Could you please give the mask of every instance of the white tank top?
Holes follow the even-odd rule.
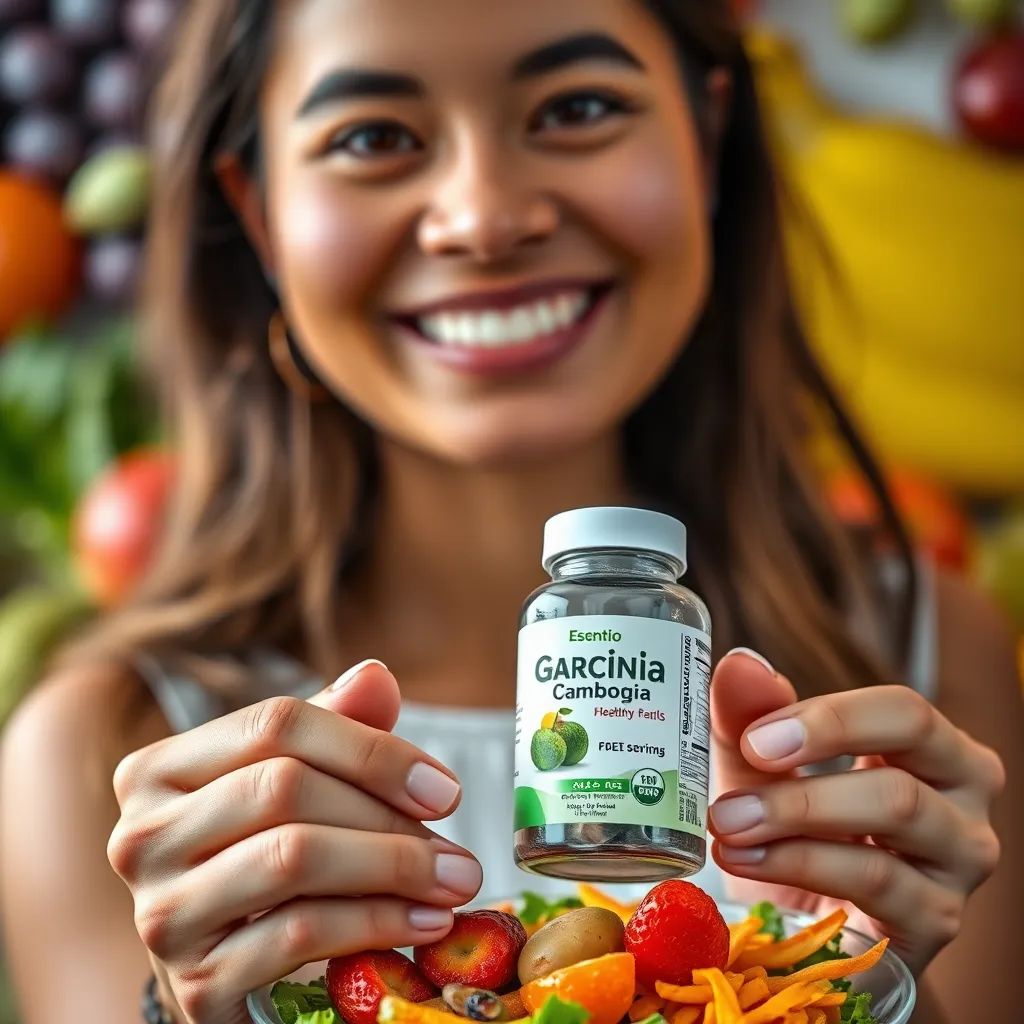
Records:
[[[478,902],[503,900],[526,889],[541,893],[566,893],[568,883],[526,874],[515,866],[512,856],[512,810],[514,742],[514,711],[467,709],[405,703],[395,732],[446,765],[462,782],[464,799],[452,817],[431,827],[446,837],[476,854],[484,868],[484,884]],[[182,733],[222,714],[217,697],[188,679],[167,675],[152,663],[144,663],[139,667],[173,730]],[[935,589],[931,571],[926,566],[920,571],[919,597],[906,683],[933,701],[937,668]],[[254,683],[253,702],[284,692],[307,698],[323,686],[322,682],[298,675],[295,664],[279,657],[266,655],[254,659],[260,670]],[[709,857],[706,867],[691,879],[719,900],[726,896],[726,876]],[[626,900],[643,890],[627,886],[604,886]],[[715,767],[712,759],[711,774],[712,799],[716,792]]]

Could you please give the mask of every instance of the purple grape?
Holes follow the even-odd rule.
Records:
[[[44,0],[0,0],[0,25],[11,23],[24,18],[36,17],[43,12]]]
[[[156,48],[162,43],[177,17],[181,5],[175,0],[129,0],[123,12],[123,32],[132,45],[143,51],[148,51]]]
[[[65,46],[46,28],[40,25],[31,25],[14,29],[7,33],[0,42],[0,93],[12,104],[47,102],[62,98],[74,84],[75,72],[74,60]]]
[[[114,236],[97,239],[90,247],[86,256],[86,277],[89,287],[96,297],[111,304],[122,305],[131,301],[135,296],[141,264],[141,244],[133,239]]]
[[[120,0],[51,0],[51,21],[55,29],[61,36],[78,45],[89,46],[101,46],[113,42],[118,33],[120,17]]]
[[[82,139],[76,123],[66,116],[46,110],[28,110],[16,117],[8,126],[3,139],[3,152],[6,159],[15,166],[59,181],[67,179],[78,167],[82,154]]]
[[[142,86],[140,65],[134,56],[126,51],[112,51],[97,58],[87,69],[83,85],[86,116],[99,128],[118,129],[133,126],[140,113]]]

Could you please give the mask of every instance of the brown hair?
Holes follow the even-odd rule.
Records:
[[[180,460],[180,482],[161,553],[136,600],[104,622],[85,647],[124,658],[140,653],[188,661],[208,680],[210,663],[257,643],[296,649],[327,679],[337,671],[338,588],[371,520],[375,485],[372,434],[340,403],[309,405],[286,388],[267,355],[267,324],[277,305],[254,254],[218,186],[212,163],[219,153],[238,152],[250,169],[258,163],[257,102],[272,35],[273,0],[203,0],[191,4],[154,103],[155,190],[150,223],[145,322]],[[644,0],[672,36],[700,123],[707,71],[725,66],[733,78],[732,113],[719,147],[713,291],[703,317],[672,371],[625,425],[627,469],[639,494],[686,521],[693,543],[692,585],[709,600],[719,642],[757,647],[806,694],[879,682],[885,670],[851,634],[850,605],[873,600],[850,541],[825,509],[805,459],[808,409],[828,412],[878,498],[908,571],[902,622],[906,640],[914,582],[910,548],[878,472],[814,359],[797,324],[785,279],[779,200],[750,67],[726,0]]]

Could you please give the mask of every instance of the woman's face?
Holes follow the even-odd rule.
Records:
[[[428,0],[292,0],[281,4],[261,112],[266,171],[265,255],[277,279],[287,321],[317,373],[340,397],[385,434],[428,453],[465,464],[497,463],[581,444],[615,427],[649,393],[675,359],[706,298],[710,274],[708,194],[705,160],[670,39],[638,0]]]

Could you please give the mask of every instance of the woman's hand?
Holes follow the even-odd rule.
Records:
[[[892,938],[893,948],[917,974],[958,934],[967,897],[993,872],[999,857],[999,843],[989,821],[990,804],[1005,783],[998,755],[957,729],[925,700],[907,687],[889,685],[797,701],[792,685],[755,654],[740,651],[727,656],[717,667],[712,685],[712,717],[721,795],[711,808],[709,827],[715,838],[713,857],[728,872],[745,880],[732,886],[738,896],[821,913],[847,901],[862,912],[851,924]],[[814,776],[799,776],[797,769],[844,755],[858,757],[857,770]]]
[[[134,894],[137,927],[163,981],[191,1023],[247,1021],[244,995],[309,963],[355,951],[426,943],[441,938],[451,927],[453,908],[474,897],[481,883],[481,867],[470,855],[435,836],[422,822],[447,817],[461,798],[458,782],[431,757],[390,734],[400,708],[397,682],[382,664],[370,661],[309,702],[281,696],[132,754],[118,768],[114,782],[122,815],[108,847],[110,862]]]

